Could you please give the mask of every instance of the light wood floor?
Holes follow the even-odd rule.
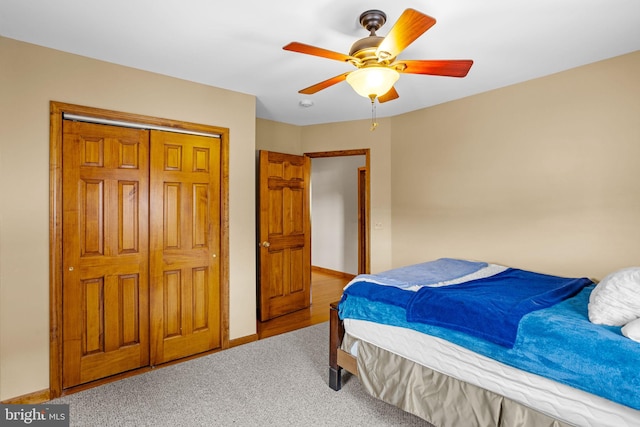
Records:
[[[312,305],[307,309],[301,310],[264,322],[258,322],[258,335],[260,339],[276,335],[320,323],[325,322],[329,320],[329,304],[340,299],[343,288],[353,276],[344,275],[313,269],[311,289],[312,297]]]

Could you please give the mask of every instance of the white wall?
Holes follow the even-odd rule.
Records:
[[[312,158],[311,188],[312,238],[312,265],[336,271],[353,274],[358,274],[358,168],[365,166],[365,155]]]

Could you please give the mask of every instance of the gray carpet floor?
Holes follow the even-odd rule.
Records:
[[[70,425],[76,426],[431,426],[427,422],[370,396],[363,390],[357,378],[343,374],[343,387],[338,393],[328,388],[328,356],[329,324],[324,323],[296,331],[257,341],[182,363],[166,367],[53,400],[49,403],[68,403],[70,407]]]

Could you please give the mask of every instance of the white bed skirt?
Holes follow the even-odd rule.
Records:
[[[349,336],[364,341],[435,371],[464,382],[484,389],[570,425],[581,426],[596,426],[627,427],[640,426],[640,411],[631,408],[569,386],[509,366],[478,354],[442,339],[404,328],[379,324],[360,320],[344,319],[345,331]],[[349,351],[357,356],[357,345]]]

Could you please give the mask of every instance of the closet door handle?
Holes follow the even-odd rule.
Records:
[[[270,242],[266,241],[265,240],[262,244],[262,246],[266,248],[270,247]]]

